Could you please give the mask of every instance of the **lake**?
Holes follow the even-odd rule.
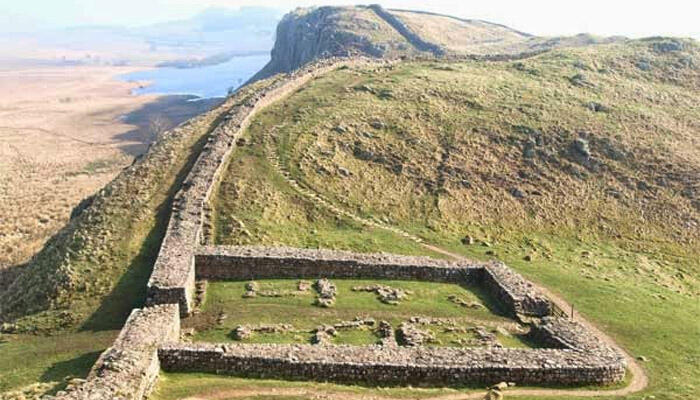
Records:
[[[150,85],[134,90],[134,94],[185,95],[193,95],[203,98],[223,97],[227,95],[229,88],[238,88],[262,68],[270,59],[269,55],[234,56],[230,61],[215,65],[195,68],[183,69],[171,67],[166,67],[147,70],[121,75],[119,79],[127,81],[149,81]]]

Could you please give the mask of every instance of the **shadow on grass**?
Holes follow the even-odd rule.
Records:
[[[120,147],[121,151],[128,155],[137,156],[143,153],[156,138],[154,130],[167,130],[171,129],[179,124],[218,106],[222,103],[223,99],[219,98],[205,99],[200,99],[196,96],[188,95],[165,95],[156,99],[123,116],[123,122],[136,126],[133,130],[117,135],[114,139],[125,142]]]
[[[148,234],[137,254],[110,294],[104,298],[97,310],[88,318],[80,328],[80,331],[96,331],[120,329],[132,310],[143,305],[146,297],[146,285],[167,227],[170,205],[173,197],[169,195],[164,204],[159,205],[155,224]]]
[[[80,328],[80,331],[93,331],[121,329],[125,321],[133,309],[140,307],[145,303],[146,293],[146,286],[159,252],[162,241],[166,232],[173,200],[201,152],[209,136],[209,132],[222,121],[220,116],[207,129],[208,133],[202,136],[194,145],[184,166],[178,171],[175,181],[168,189],[165,200],[156,207],[155,223],[142,243],[138,254],[134,258],[110,294],[105,297],[98,308],[84,323]]]
[[[68,376],[86,377],[89,372],[101,353],[100,351],[96,351],[83,354],[75,358],[68,360],[57,362],[53,364],[42,374],[41,379],[42,382],[62,382]],[[60,388],[54,388],[54,390],[60,390]]]
[[[477,298],[486,308],[490,312],[495,315],[507,318],[512,319],[513,315],[507,311],[503,305],[496,299],[478,282],[468,282],[470,283],[460,284],[461,287],[473,293]]]

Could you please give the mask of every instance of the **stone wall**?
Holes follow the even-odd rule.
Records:
[[[553,309],[551,302],[544,296],[536,290],[533,284],[504,264],[500,263],[493,263],[486,266],[482,279],[482,285],[513,315],[525,315],[541,317],[551,314]]]
[[[177,304],[170,304],[133,310],[113,345],[101,354],[84,382],[57,394],[54,398],[63,400],[76,399],[142,399],[149,393],[158,377],[160,367],[157,350],[163,343],[178,341],[180,336],[180,317]]]
[[[196,250],[195,265],[197,279],[220,280],[240,280],[286,278],[352,278],[403,279],[458,283],[480,283],[514,316],[524,315],[544,318],[534,320],[531,331],[532,337],[549,347],[545,349],[527,349],[420,347],[344,346],[213,344],[170,344],[160,349],[159,356],[165,370],[225,373],[241,376],[266,377],[344,382],[362,381],[374,384],[402,384],[419,382],[425,385],[458,385],[466,383],[492,383],[506,380],[522,384],[606,384],[620,381],[625,375],[625,359],[620,353],[603,342],[582,325],[566,319],[551,317],[553,306],[528,280],[501,263],[478,264],[387,254],[360,254],[343,251],[247,246],[230,247],[204,246]]]
[[[293,73],[278,79],[272,79],[245,100],[238,103],[228,112],[223,121],[211,134],[208,142],[192,168],[175,198],[171,216],[148,286],[147,305],[164,304],[176,302],[180,305],[180,311],[184,317],[191,312],[195,274],[193,261],[195,250],[199,243],[205,218],[205,206],[220,175],[224,169],[227,160],[234,148],[236,141],[248,125],[256,112],[297,89],[310,80],[342,65],[368,63],[361,59],[341,61],[330,59],[307,66]]]
[[[280,247],[276,248],[252,246],[225,247],[221,246],[207,246],[198,250],[195,257],[196,273],[198,279],[216,280],[234,280],[300,278],[304,279],[327,278],[364,278],[431,281],[436,282],[465,283],[478,281],[483,268],[481,266],[422,257],[401,256],[390,254],[367,254],[321,249],[304,249]]]
[[[579,323],[566,318],[549,316],[543,318],[540,322],[533,324],[530,334],[537,341],[545,346],[553,348],[566,348],[581,351],[593,351],[604,350],[612,352],[612,348],[603,342],[595,335]]]
[[[491,384],[503,381],[515,382],[519,384],[552,384],[563,385],[586,384],[606,384],[620,381],[625,375],[625,360],[618,353],[601,344],[581,350],[569,348],[555,349],[461,348],[439,347],[325,346],[303,345],[189,344],[168,344],[158,351],[162,366],[166,371],[211,372],[251,377],[297,379],[353,383],[362,382],[374,384],[398,384],[456,386],[471,383]]]

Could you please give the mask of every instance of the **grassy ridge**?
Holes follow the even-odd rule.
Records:
[[[560,294],[636,356],[642,356],[651,381],[648,390],[628,398],[689,399],[700,389],[697,343],[700,327],[696,314],[700,289],[697,260],[700,253],[698,181],[700,174],[700,149],[696,143],[700,110],[696,106],[700,91],[699,50],[694,42],[653,39],[555,52],[518,62],[488,63],[404,63],[384,69],[338,71],[317,80],[259,115],[247,133],[250,145],[236,154],[216,201],[218,242],[223,243],[259,243],[415,254],[426,251],[401,237],[348,222],[291,189],[267,159],[272,149],[295,180],[357,215],[400,227],[444,248],[478,259],[500,259]]]

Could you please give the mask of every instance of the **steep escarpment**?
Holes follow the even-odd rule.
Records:
[[[300,8],[286,15],[278,26],[276,42],[272,52],[272,59],[251,81],[262,79],[281,72],[289,72],[316,59],[357,55],[379,58],[394,58],[419,55],[460,57],[469,56],[514,56],[545,51],[556,48],[584,46],[621,41],[625,38],[601,38],[586,34],[567,37],[540,37],[521,32],[503,25],[480,20],[465,19],[429,12],[385,9],[378,5],[368,6]]]
[[[379,58],[415,53],[416,51],[405,38],[375,13],[372,9],[365,7],[320,7],[307,9],[300,8],[286,15],[278,25],[276,42],[272,52],[272,59],[252,80],[259,80],[277,73],[292,71],[309,62],[319,58],[342,57],[357,55],[362,55]]]

